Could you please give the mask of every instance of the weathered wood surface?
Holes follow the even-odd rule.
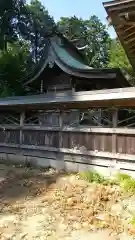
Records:
[[[33,125],[23,125],[23,127],[14,125],[6,124],[0,124],[0,130],[18,130],[22,129],[25,130],[29,130],[34,131],[32,130],[39,131],[51,131],[58,132],[56,131],[67,132],[76,132],[89,133],[110,134],[115,133],[121,135],[135,135],[135,128],[117,128],[99,127],[80,126],[74,127],[64,126],[63,128],[62,124],[58,127],[45,126]]]
[[[135,129],[127,128],[118,128],[118,113],[117,109],[111,109],[112,118],[111,123],[112,128],[104,127],[94,127],[79,125],[80,117],[79,110],[65,111],[55,110],[57,111],[49,111],[45,112],[40,110],[38,111],[27,111],[20,114],[19,124],[4,124],[0,124],[0,148],[5,147],[10,147],[20,149],[34,150],[59,153],[62,154],[73,154],[85,156],[103,158],[112,160],[112,166],[117,165],[116,159],[128,160],[135,161]],[[92,114],[93,112],[96,110],[92,110]],[[97,122],[99,119],[97,117]],[[108,120],[106,116],[105,114],[106,119]],[[15,119],[16,122],[16,116]]]
[[[0,106],[1,110],[6,110],[4,109],[10,110],[17,109],[15,110],[22,109],[26,108],[33,109],[58,109],[87,109],[91,107],[99,108],[100,107],[111,107],[116,106],[131,107],[135,107],[135,88],[130,87],[132,88],[127,88],[111,89],[99,90],[95,91],[75,92],[75,93],[71,95],[54,97],[54,96],[51,97],[44,94],[38,95],[13,97],[5,98],[1,98],[0,101]]]
[[[99,133],[97,128],[90,132],[89,130],[87,133],[85,128],[82,132],[80,128],[77,133],[77,131],[70,131],[66,131],[58,129],[53,130],[52,128],[47,130],[43,129],[38,130],[34,128],[29,129],[21,127],[21,136],[20,133],[20,129],[9,128],[0,130],[0,141],[1,145],[5,143],[8,144],[16,144],[20,145],[21,144],[26,145],[52,147],[56,148],[73,149],[85,149],[88,151],[98,151],[114,153],[130,154],[135,155],[135,131],[131,132],[131,129],[125,133],[124,129],[120,131],[115,130],[115,138],[113,132],[106,129],[104,131],[99,128]],[[113,150],[115,146],[115,151]]]
[[[5,130],[7,131],[3,130],[0,130],[0,143],[4,143],[15,144],[20,144],[20,131],[16,130]]]

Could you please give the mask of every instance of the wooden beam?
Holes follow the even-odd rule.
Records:
[[[128,34],[122,38],[125,40],[129,38],[135,34],[134,30],[133,32],[132,32],[129,34]]]
[[[103,2],[103,6],[107,9],[107,8],[111,8],[113,6],[122,6],[123,4],[127,4],[134,3],[134,0],[113,0],[112,2],[112,0],[108,2]]]
[[[133,45],[129,48],[130,53],[133,54],[135,53],[135,44]],[[135,60],[135,57],[134,58]]]
[[[40,88],[40,93],[43,93],[44,91],[44,83],[43,79],[41,79]]]
[[[113,16],[109,16],[107,20],[108,20],[109,24],[112,25],[112,24],[116,26],[120,24],[122,25],[129,26],[134,25],[135,27],[135,23],[128,21],[127,22],[124,18],[120,18],[117,16],[118,17],[111,15]]]
[[[100,158],[115,159],[124,160],[135,161],[135,155],[127,154],[114,153],[99,151],[88,151],[84,149],[83,150],[73,149],[61,148],[57,148],[45,146],[40,146],[28,145],[10,144],[4,143],[0,143],[0,147],[6,147],[22,149],[28,150],[26,149],[35,150],[36,150],[52,152],[60,153],[73,154],[85,156],[102,157]]]
[[[130,26],[130,28],[127,24],[126,26],[122,25],[118,25],[117,27],[116,25],[116,30],[120,31],[119,32],[119,35],[125,35],[123,34],[133,29],[134,27],[135,29],[135,25]]]
[[[55,109],[53,110],[60,109],[83,109],[90,108],[113,107],[117,106],[126,107],[135,107],[135,90],[134,86],[129,88],[125,88],[100,90],[81,92],[75,92],[74,94],[66,96],[49,96],[45,95],[29,96],[12,98],[1,99],[0,102],[0,106],[1,110],[4,109],[20,109],[18,108],[27,109],[50,109]]]
[[[48,127],[36,125],[35,126],[31,125],[23,125],[22,127],[13,125],[0,125],[0,130],[18,130],[22,129],[21,130],[41,131],[60,132],[58,131],[65,132],[74,132],[90,133],[88,134],[92,133],[107,134],[114,134],[114,133],[118,135],[135,135],[135,128],[129,128],[125,127],[119,128],[121,127],[116,128],[100,127],[81,126],[75,127],[61,127],[63,128],[57,127]]]
[[[112,118],[113,128],[117,128],[118,118],[118,111],[119,110],[115,109],[114,108]],[[117,152],[117,135],[118,134],[114,133],[112,135],[112,152],[115,153]]]
[[[62,147],[62,143],[63,139],[62,136],[63,122],[63,118],[62,113],[64,112],[60,111],[59,122],[59,133],[58,131],[59,137],[59,146]]]
[[[131,42],[135,41],[135,37],[133,37],[123,42],[126,44],[133,43]]]
[[[22,128],[24,124],[25,114],[25,112],[22,112],[20,115],[20,144],[24,143],[23,142],[23,132]]]
[[[118,5],[118,3],[114,5],[110,6],[109,5],[108,3],[108,7],[106,4],[105,7],[107,12],[110,13],[115,11],[116,12],[126,12],[128,10],[129,12],[129,9],[134,9],[135,7],[135,2],[133,1],[128,1],[124,2],[124,3],[120,1]]]

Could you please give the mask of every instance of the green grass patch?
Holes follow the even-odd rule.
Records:
[[[131,220],[130,223],[131,225],[135,227],[135,215],[134,215]]]
[[[103,177],[103,176],[98,173],[94,171],[87,171],[80,174],[80,178],[85,180],[90,183],[96,183],[110,186],[115,185],[117,185],[121,187],[121,191],[130,195],[131,195],[135,194],[135,179],[134,179],[130,176],[128,174],[118,173],[116,174],[114,179],[107,179]]]
[[[94,171],[85,171],[87,172],[80,173],[80,178],[85,180],[90,183],[100,183],[98,184],[103,183],[106,181],[104,177],[98,173]]]
[[[135,194],[135,179],[130,176],[127,174],[118,173],[116,176],[116,180],[120,186],[123,192],[127,192],[126,193],[131,195]]]
[[[114,179],[108,179],[103,177],[102,175],[95,171],[85,171],[87,172],[80,173],[80,178],[87,181],[87,182],[91,183],[95,183],[102,184],[108,186],[110,186],[117,185],[117,181]]]
[[[135,194],[135,180],[131,178],[132,179],[128,179],[121,182],[120,185],[124,191],[125,192],[126,192],[132,195]]]
[[[125,181],[126,180],[130,180],[132,177],[127,174],[125,174],[118,172],[115,177],[116,179],[119,183]]]

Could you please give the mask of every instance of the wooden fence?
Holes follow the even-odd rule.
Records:
[[[46,95],[38,96],[16,97],[4,99],[0,99],[0,161],[10,161],[19,163],[29,162],[44,167],[54,167],[60,169],[64,169],[68,171],[82,171],[92,169],[99,171],[106,175],[113,174],[117,169],[135,175],[135,122],[135,87],[128,89],[122,89],[106,90],[87,92],[80,92],[70,96],[52,97]]]
[[[112,174],[117,169],[134,175],[135,167],[135,129],[133,128],[121,127],[123,128],[118,127],[118,109],[111,109],[107,112],[110,120],[110,111],[112,114],[110,127],[100,125],[103,119],[98,119],[100,123],[98,126],[82,126],[79,121],[79,110],[65,112],[55,111],[43,112],[37,111],[32,114],[30,112],[14,113],[1,113],[0,132],[0,157],[1,161],[12,161],[18,163],[27,161],[40,166],[47,167],[51,166],[60,169],[64,169],[68,171],[82,171],[90,169],[94,169],[106,175]],[[133,119],[133,115],[132,117],[128,117],[128,119]],[[103,116],[100,111],[100,116]],[[95,113],[97,114],[97,109]]]

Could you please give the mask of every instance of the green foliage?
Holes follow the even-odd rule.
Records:
[[[17,33],[19,29],[17,28],[19,27],[18,22],[22,13],[24,10],[24,8],[25,0],[12,0],[4,1],[6,0],[1,0],[0,3],[0,49],[6,49],[7,45],[8,42],[12,43],[18,39],[18,33]]]
[[[115,179],[119,182],[125,181],[126,180],[130,180],[131,178],[132,177],[127,174],[122,173],[118,172],[115,177],[117,178]]]
[[[88,172],[84,172],[80,174],[80,177],[85,180],[89,182],[90,183],[94,183],[92,182],[97,183],[104,183],[105,181],[104,177],[98,173],[93,171],[86,171]]]
[[[111,185],[116,185],[120,186],[121,189],[124,194],[133,195],[135,194],[135,179],[134,179],[130,176],[128,174],[118,173],[116,174],[114,179],[107,179],[103,177],[103,176],[98,173],[94,171],[85,171],[87,172],[80,173],[80,178],[85,180],[90,183],[95,183],[104,185],[113,186]]]
[[[89,64],[91,67],[100,68],[104,66],[108,63],[109,52],[110,44],[110,38],[105,26],[101,22],[96,16],[91,16],[88,20],[84,20],[75,16],[74,17],[66,18],[62,17],[58,23],[57,25],[59,30],[71,41],[78,47],[82,47],[82,46],[86,45],[85,54]]]
[[[53,27],[55,26],[54,20],[49,14],[45,7],[43,6],[39,0],[32,0],[30,4],[25,6],[27,7],[27,10],[31,16],[32,18],[32,20],[31,25],[32,23],[35,28],[36,26],[36,29],[34,30],[38,31],[39,34],[42,34],[42,36],[45,36],[45,33],[51,32]]]
[[[126,174],[118,173],[116,176],[116,180],[119,184],[123,192],[124,192],[131,195],[135,194],[135,179],[134,179],[130,176]]]
[[[123,48],[121,44],[118,40],[113,40],[112,39],[111,44],[109,55],[109,61],[108,66],[111,67],[115,67],[113,68],[117,67],[127,69],[131,69],[131,65],[130,64]]]
[[[133,70],[131,64],[130,64],[125,52],[121,44],[118,40],[112,40],[111,43],[109,54],[109,61],[107,65],[107,67],[114,68],[121,68],[124,72],[124,73],[131,84],[134,85],[135,83],[135,78]]]
[[[0,2],[0,66],[0,96],[23,95],[26,93],[26,89],[24,89],[23,84],[23,79],[35,66],[40,59],[42,55],[41,53],[43,50],[46,40],[45,36],[53,30],[54,24],[54,20],[49,16],[48,12],[39,0],[33,0],[30,4],[26,4],[25,0],[10,0],[6,1],[2,0]]]
[[[134,215],[131,220],[130,223],[131,224],[132,224],[134,228],[135,226],[135,215]]]
[[[21,47],[17,43],[15,44],[10,44],[7,50],[8,51],[1,51],[0,56],[0,93],[1,97],[16,95],[20,95],[25,94],[25,90],[23,87],[23,82],[21,82],[21,78],[25,76],[26,74],[26,66],[27,68],[26,56],[28,55],[28,51],[25,45]]]
[[[117,181],[115,179],[111,179],[105,178],[100,174],[95,171],[85,171],[87,172],[80,173],[80,178],[84,179],[85,180],[90,183],[95,183],[102,184],[106,186],[108,186],[117,185]]]
[[[46,42],[46,37],[47,35],[52,33],[53,29],[55,28],[55,24],[54,20],[49,14],[45,7],[43,6],[39,0],[32,0],[31,3],[26,5],[27,12],[28,12],[30,16],[29,25],[26,30],[24,34],[25,39],[28,40],[28,38],[31,42],[32,47],[33,51],[33,56],[37,62],[40,57],[41,53],[40,52],[43,48]]]
[[[105,25],[104,26],[97,16],[92,16],[87,20],[74,16],[68,18],[62,17],[56,26],[53,17],[51,17],[46,9],[39,0],[33,0],[27,5],[25,0],[1,0],[0,3],[0,96],[6,96],[26,94],[26,90],[23,86],[23,78],[36,67],[42,55],[48,34],[50,36],[56,28],[62,33],[79,48],[85,46],[84,54],[90,66],[95,68],[110,67],[120,67],[128,74],[130,82],[134,84],[134,78],[132,69],[121,45],[118,41],[111,41]]]
[[[133,179],[129,179],[124,181],[121,183],[121,186],[125,192],[130,194],[131,195],[135,194],[135,180]]]

